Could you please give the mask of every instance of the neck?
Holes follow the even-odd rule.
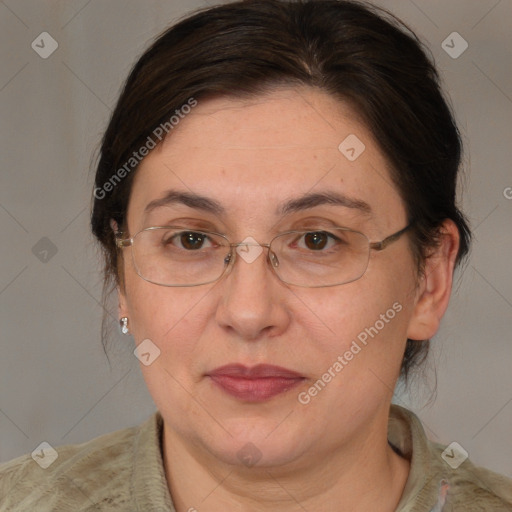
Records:
[[[282,512],[302,510],[337,510],[391,512],[395,510],[403,491],[409,471],[409,462],[397,455],[389,445],[385,436],[377,435],[383,431],[382,426],[376,425],[372,433],[367,430],[355,439],[327,453],[303,455],[300,459],[286,465],[246,468],[225,463],[164,426],[163,448],[166,477],[175,507],[177,512],[189,512],[205,510],[216,512],[228,510],[259,512],[278,510]]]

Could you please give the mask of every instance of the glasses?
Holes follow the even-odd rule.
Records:
[[[122,238],[123,233],[116,233],[116,245],[120,248],[131,247],[133,264],[138,275],[148,282],[167,287],[190,287],[213,283],[232,269],[238,253],[248,264],[258,258],[264,248],[268,249],[267,260],[271,268],[280,280],[287,284],[309,288],[334,286],[350,283],[362,277],[368,266],[371,250],[381,251],[397,240],[411,227],[412,223],[378,242],[371,242],[365,234],[343,227],[286,231],[274,237],[269,244],[260,244],[250,237],[240,243],[231,243],[226,236],[215,232],[199,230],[185,226],[162,226],[145,228],[130,238]]]

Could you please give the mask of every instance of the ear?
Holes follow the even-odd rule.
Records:
[[[110,219],[109,223],[111,228],[115,234],[116,233],[118,232],[118,224],[114,219]]]
[[[127,305],[126,296],[122,286],[118,286],[117,289],[118,300],[119,308],[119,318],[125,317],[129,317]]]
[[[447,308],[451,292],[456,258],[459,247],[460,236],[456,224],[450,219],[446,219],[440,229],[441,233],[439,244],[425,262],[424,272],[420,279],[418,287],[415,306],[408,326],[407,337],[414,340],[426,340],[434,336],[438,330],[442,318]]]
[[[119,309],[119,317],[127,317],[128,315],[126,300],[126,297],[124,289],[124,283],[122,282],[117,286],[117,290]],[[119,230],[118,224],[114,219],[110,219],[109,223],[111,228],[116,235]]]

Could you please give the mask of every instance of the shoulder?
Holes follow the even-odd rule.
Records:
[[[392,445],[406,458],[410,460],[410,474],[398,510],[405,512],[413,505],[415,510],[434,512],[452,512],[464,510],[466,512],[478,512],[491,510],[495,512],[512,512],[512,480],[487,469],[475,466],[469,458],[465,449],[458,442],[445,445],[428,440],[420,419],[411,411],[396,405],[391,406],[388,437]]]
[[[22,456],[0,465],[0,512],[34,510],[41,512],[63,510],[86,510],[107,500],[124,500],[129,490],[130,472],[132,468],[134,447],[140,430],[150,422],[152,418],[142,425],[108,433],[81,444],[42,448],[40,452]]]
[[[446,446],[429,441],[433,469],[443,480],[447,485],[446,508],[442,510],[464,510],[468,512],[490,510],[494,512],[512,512],[512,479],[494,472],[486,468],[477,466],[467,457],[467,453],[456,444]]]

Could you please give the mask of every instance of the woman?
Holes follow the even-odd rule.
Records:
[[[512,510],[512,481],[471,464],[460,445],[445,447],[429,442],[416,415],[391,403],[395,384],[423,360],[449,302],[454,268],[468,252],[470,234],[454,194],[462,149],[457,128],[439,87],[437,72],[412,33],[390,15],[359,3],[327,0],[297,2],[258,0],[212,7],[184,20],[163,34],[140,59],[129,76],[104,137],[96,177],[91,228],[104,249],[107,291],[112,281],[118,290],[121,331],[134,337],[143,375],[159,411],[141,426],[108,434],[84,444],[57,448],[58,459],[43,471],[28,455],[2,465],[0,510],[226,511],[309,510],[393,511]]]

